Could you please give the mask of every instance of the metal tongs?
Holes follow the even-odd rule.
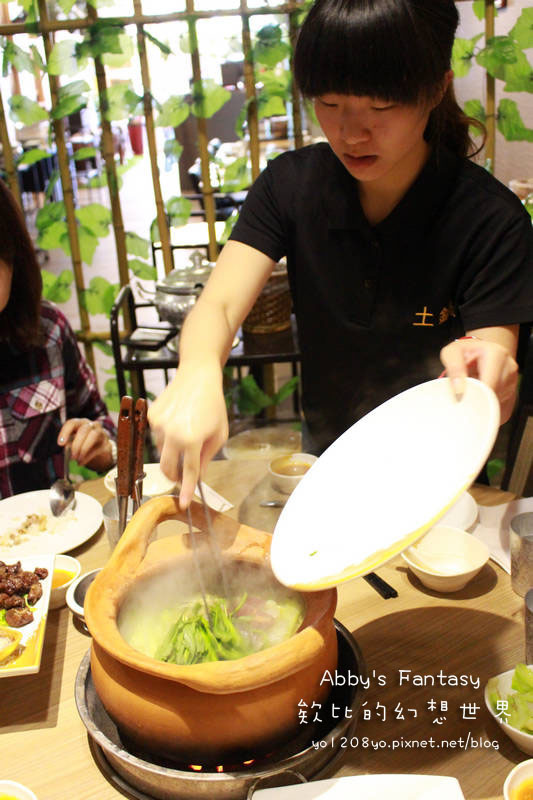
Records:
[[[220,576],[224,596],[229,602],[228,583],[224,568],[222,552],[212,525],[209,508],[205,498],[201,481],[198,481],[198,492],[202,502],[208,534],[209,545],[214,558],[215,564]],[[192,523],[192,519],[190,507],[187,510],[187,519],[194,561],[196,570],[206,618],[212,633],[213,633],[211,620],[207,600],[206,587],[198,551],[198,544]]]
[[[117,476],[115,480],[119,519],[119,536],[121,536],[126,526],[128,506],[128,501],[131,496],[133,504],[133,512],[137,511],[141,503],[142,495],[142,483],[145,476],[143,469],[143,452],[147,420],[147,404],[144,398],[137,399],[134,407],[132,398],[128,396],[122,397],[118,422],[117,451]]]

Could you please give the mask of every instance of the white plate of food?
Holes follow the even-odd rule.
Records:
[[[256,800],[350,800],[381,800],[388,797],[398,800],[465,800],[457,778],[445,776],[401,774],[376,774],[372,775],[349,776],[315,781],[276,788],[258,789],[253,793]]]
[[[447,377],[427,382],[400,393],[365,416],[338,438],[307,471],[282,510],[273,535],[271,554],[272,568],[279,581],[293,588],[311,591],[333,586],[373,571],[414,543],[447,512],[474,481],[492,450],[499,426],[499,405],[495,394],[488,386],[472,378],[466,379],[464,397],[457,402]]]
[[[39,672],[49,603],[55,555],[37,555],[20,558],[11,557],[0,563],[0,677],[8,677]]]
[[[76,492],[76,506],[58,517],[54,517],[50,510],[49,499],[49,490],[37,490],[6,498],[0,502],[0,559],[5,560],[29,555],[65,553],[88,540],[101,526],[103,519],[101,504],[95,499],[81,492]]]

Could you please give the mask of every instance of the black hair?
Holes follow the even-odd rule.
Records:
[[[8,341],[23,349],[29,348],[40,343],[42,336],[40,312],[41,308],[42,278],[34,247],[26,226],[22,211],[4,182],[0,179],[0,258],[12,268],[12,280],[9,300],[4,310],[0,312],[0,340]]]
[[[305,98],[315,98],[329,93],[370,97],[409,105],[424,101],[435,101],[444,88],[445,73],[450,69],[453,43],[459,19],[454,0],[316,0],[309,12],[299,33],[294,58],[294,76],[300,91]],[[459,155],[465,156],[474,149],[469,134],[469,124],[484,132],[483,126],[465,115],[456,102],[451,82],[440,102],[431,113],[424,137],[432,144],[443,143]]]

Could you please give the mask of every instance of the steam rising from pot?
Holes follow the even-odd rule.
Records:
[[[204,547],[197,550],[210,609],[210,623],[205,618],[197,576],[192,557],[181,557],[136,581],[121,606],[117,622],[122,636],[134,648],[151,657],[182,664],[199,663],[204,660],[233,659],[272,646],[294,634],[304,618],[304,602],[299,594],[279,584],[269,569],[242,560],[224,559],[229,598],[225,597],[219,569],[213,560],[208,549]]]

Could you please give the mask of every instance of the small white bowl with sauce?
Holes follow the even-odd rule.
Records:
[[[284,494],[290,494],[298,484],[311,467],[317,460],[317,456],[306,453],[293,453],[279,456],[271,461],[268,469],[270,476],[272,487],[277,491]]]
[[[528,759],[516,765],[508,775],[505,781],[503,790],[504,800],[527,800],[533,788],[533,759]]]
[[[49,606],[50,609],[60,608],[66,604],[66,594],[69,587],[78,577],[81,572],[81,563],[76,559],[68,555],[60,554],[55,557]]]
[[[0,779],[0,800],[5,797],[9,800],[37,800],[36,794],[27,787],[15,781]]]

